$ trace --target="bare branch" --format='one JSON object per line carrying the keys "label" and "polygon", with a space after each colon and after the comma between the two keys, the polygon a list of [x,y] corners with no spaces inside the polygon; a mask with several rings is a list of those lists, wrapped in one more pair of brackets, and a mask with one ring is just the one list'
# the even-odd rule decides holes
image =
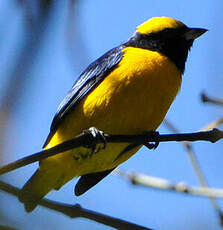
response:
{"label": "bare branch", "polygon": [[[79,204],[71,205],[59,202],[57,202],[47,199],[41,199],[43,200],[39,201],[39,205],[58,212],[63,214],[71,218],[84,218],[89,219],[108,226],[118,229],[122,230],[126,229],[131,230],[150,230],[152,229],[148,228],[131,223],[123,220],[106,215],[90,210],[82,208]],[[1,190],[14,196],[18,197],[18,196],[20,189],[14,186],[8,184],[2,181],[0,181],[0,190]]]}
{"label": "bare branch", "polygon": [[201,95],[201,99],[203,103],[211,103],[217,105],[223,106],[223,100],[221,99],[207,97],[209,96],[205,95],[207,94],[203,92]]}
{"label": "bare branch", "polygon": [[223,117],[222,117],[218,119],[214,121],[213,121],[208,124],[203,128],[202,127],[201,131],[206,131],[217,127],[222,124],[223,124]]}
{"label": "bare branch", "polygon": [[134,185],[145,186],[143,187],[153,188],[161,190],[169,190],[181,193],[185,193],[185,194],[201,196],[205,197],[222,198],[223,198],[223,189],[212,188],[202,187],[195,187],[189,186],[182,182],[174,183],[168,180],[164,179],[136,173],[127,173],[122,171],[118,169],[117,168],[114,172],[118,175],[128,180]]}
{"label": "bare branch", "polygon": [[[199,141],[203,140],[205,141],[209,141],[213,143],[223,138],[223,131],[216,129],[209,131],[204,131],[192,133],[180,134],[163,134],[163,135],[156,133],[158,135],[154,135],[154,132],[150,132],[139,135],[111,135],[105,134],[106,142],[115,143],[132,143],[141,145],[145,145],[149,142],[156,142],[179,141]],[[92,142],[96,142],[92,137],[91,133],[87,132],[83,132],[83,133],[79,135],[75,138],[62,143],[51,148],[46,150],[41,151],[26,157],[20,159],[16,161],[0,167],[0,175],[7,173],[11,171],[32,163],[63,152],[70,150],[74,148],[81,147],[92,146]],[[98,139],[97,144],[104,142]]]}
{"label": "bare branch", "polygon": [[[187,141],[183,142],[182,143],[182,144],[186,150],[188,156],[192,165],[194,171],[201,185],[201,186],[206,187],[208,188],[209,186],[207,181],[201,169],[199,162],[195,153],[193,149],[193,147],[191,143]],[[221,225],[222,225],[223,221],[223,214],[216,198],[210,197],[208,197],[211,204],[214,209],[219,217]],[[212,122],[208,125],[206,125],[204,129],[201,130],[203,131],[215,128],[216,127],[222,122],[220,118],[218,121]],[[168,128],[173,132],[174,132],[178,133],[179,131],[173,124],[173,123],[165,119],[165,123]]]}

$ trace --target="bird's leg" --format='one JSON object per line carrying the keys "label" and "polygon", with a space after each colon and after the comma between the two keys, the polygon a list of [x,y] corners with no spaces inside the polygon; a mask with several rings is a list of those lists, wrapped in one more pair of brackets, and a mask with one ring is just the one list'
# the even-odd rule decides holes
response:
{"label": "bird's leg", "polygon": [[[97,129],[94,127],[92,127],[87,130],[84,130],[84,133],[89,135],[88,136],[86,142],[84,145],[84,147],[89,148],[92,150],[92,153],[96,153],[100,151],[101,149],[105,149],[107,142],[105,136],[104,137],[104,132]],[[99,145],[97,145],[101,143],[103,144],[102,147]]]}
{"label": "bird's leg", "polygon": [[159,143],[159,141],[149,142],[148,143],[148,139],[153,138],[155,138],[159,136],[159,132],[155,131],[148,131],[150,132],[146,132],[144,133],[145,137],[145,142],[144,144],[147,148],[152,149],[156,149],[158,147]]}

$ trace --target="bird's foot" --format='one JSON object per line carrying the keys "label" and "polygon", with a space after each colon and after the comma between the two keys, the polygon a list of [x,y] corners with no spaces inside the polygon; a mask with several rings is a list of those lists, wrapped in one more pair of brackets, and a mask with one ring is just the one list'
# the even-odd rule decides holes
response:
{"label": "bird's foot", "polygon": [[105,137],[104,132],[103,132],[99,130],[94,127],[92,127],[87,130],[84,130],[84,133],[88,135],[86,143],[85,142],[84,147],[89,148],[92,150],[92,154],[97,153],[102,149],[105,149],[107,142]]}
{"label": "bird's foot", "polygon": [[148,143],[148,139],[154,138],[155,139],[159,136],[159,132],[155,131],[151,131],[147,132],[143,135],[145,135],[145,142],[144,144],[147,148],[152,149],[156,149],[158,147],[159,143],[159,141],[149,142]]}

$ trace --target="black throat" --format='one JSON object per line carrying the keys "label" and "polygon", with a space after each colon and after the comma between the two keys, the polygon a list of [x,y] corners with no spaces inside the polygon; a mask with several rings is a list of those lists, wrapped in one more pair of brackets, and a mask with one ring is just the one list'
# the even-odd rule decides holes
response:
{"label": "black throat", "polygon": [[187,31],[188,31],[188,27],[185,27],[187,26],[175,29],[166,29],[157,33],[150,33],[149,35],[141,34],[137,32],[124,44],[124,46],[128,46],[146,49],[159,52],[168,57],[177,67],[181,72],[183,74],[185,69],[185,65],[189,50],[192,45],[193,41],[188,41],[184,38],[183,34]]}

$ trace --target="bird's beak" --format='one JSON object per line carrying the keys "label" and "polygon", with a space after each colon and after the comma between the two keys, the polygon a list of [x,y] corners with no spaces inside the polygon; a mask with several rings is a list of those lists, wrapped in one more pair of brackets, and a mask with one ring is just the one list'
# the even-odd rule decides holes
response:
{"label": "bird's beak", "polygon": [[184,35],[185,39],[189,41],[189,40],[193,40],[199,37],[203,34],[208,31],[207,29],[199,28],[189,28],[189,29]]}

